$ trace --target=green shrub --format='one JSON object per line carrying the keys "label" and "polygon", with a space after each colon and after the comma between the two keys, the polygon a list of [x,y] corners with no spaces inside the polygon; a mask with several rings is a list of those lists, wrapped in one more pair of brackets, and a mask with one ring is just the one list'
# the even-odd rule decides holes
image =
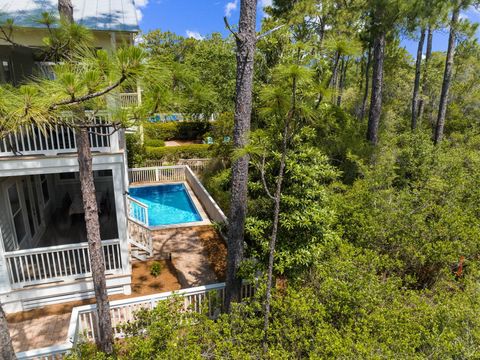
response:
{"label": "green shrub", "polygon": [[171,140],[176,138],[177,132],[177,125],[173,121],[168,123],[148,123],[144,124],[144,128],[145,136],[150,139]]}
{"label": "green shrub", "polygon": [[154,147],[161,147],[165,146],[165,141],[160,139],[146,139],[145,142],[145,146]]}
{"label": "green shrub", "polygon": [[126,134],[127,158],[128,166],[131,168],[142,165],[145,155],[145,147],[141,143],[139,134]]}
{"label": "green shrub", "polygon": [[210,129],[211,125],[207,122],[195,121],[189,122],[178,122],[156,123],[144,123],[144,129],[146,137],[150,139],[171,140],[200,140]]}
{"label": "green shrub", "polygon": [[189,145],[166,147],[146,147],[146,156],[148,159],[155,160],[174,161],[181,158],[183,159],[194,158],[208,158],[211,154],[211,149],[210,145],[202,144],[193,144]]}
{"label": "green shrub", "polygon": [[155,277],[159,276],[162,270],[162,264],[156,261],[152,263],[150,267],[150,274]]}

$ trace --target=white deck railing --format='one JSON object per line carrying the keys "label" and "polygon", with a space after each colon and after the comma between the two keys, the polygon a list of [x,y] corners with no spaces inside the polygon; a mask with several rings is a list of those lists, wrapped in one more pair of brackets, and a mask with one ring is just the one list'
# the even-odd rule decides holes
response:
{"label": "white deck railing", "polygon": [[[205,169],[207,165],[211,160],[212,159],[206,158],[202,159],[180,159],[178,160],[176,165],[185,165],[189,166],[194,173],[198,175],[202,174]],[[159,160],[147,160],[145,161],[146,167],[160,167],[164,166],[165,161]]]}
{"label": "white deck railing", "polygon": [[149,257],[153,255],[153,239],[151,231],[148,226],[149,225],[148,214],[148,206],[137,200],[127,195],[128,232],[128,236],[130,243],[143,250],[149,253]]}
{"label": "white deck railing", "polygon": [[129,169],[129,177],[130,183],[144,182],[148,183],[157,182],[176,182],[185,181],[185,166],[164,166],[162,167],[149,167]]}
{"label": "white deck railing", "polygon": [[[8,273],[11,285],[15,288],[19,288],[29,285],[34,285],[57,280],[65,280],[91,275],[90,254],[87,243],[65,245],[14,251],[5,253],[5,257],[8,269]],[[105,266],[107,273],[118,273],[122,268],[120,246],[120,240],[112,240],[102,241],[104,253]]]}
{"label": "white deck railing", "polygon": [[[14,132],[10,133],[0,140],[0,157],[20,155],[48,155],[52,156],[61,153],[73,153],[77,151],[77,148],[74,129],[65,125],[51,124],[36,125],[31,124],[21,126]],[[118,150],[118,135],[115,133],[111,136],[112,128],[107,126],[99,126],[92,129],[90,133],[90,144],[93,151],[102,152],[106,152]],[[108,112],[100,112],[95,115],[95,124],[99,125],[110,123]],[[72,116],[68,114],[64,116],[64,122],[69,123],[68,118]]]}
{"label": "white deck railing", "polygon": [[149,257],[153,255],[153,238],[151,230],[146,226],[135,221],[131,219],[128,219],[128,237],[130,242],[137,247],[149,253]]}
{"label": "white deck railing", "polygon": [[[185,310],[198,312],[205,310],[204,305],[208,304],[207,312],[210,317],[216,317],[221,311],[223,304],[225,288],[225,283],[219,283],[174,291],[114,301],[110,301],[110,309],[114,333],[117,338],[125,336],[121,330],[121,326],[127,322],[135,320],[135,312],[141,309],[152,309],[161,301],[166,300],[174,296],[180,296],[184,298],[184,306]],[[73,308],[68,329],[66,342],[64,344],[38,349],[31,350],[15,354],[19,360],[52,360],[63,359],[68,352],[80,341],[94,341],[95,333],[98,329],[97,313],[95,304]],[[253,296],[255,291],[254,286],[245,283],[242,287],[242,298],[247,298]]]}
{"label": "white deck railing", "polygon": [[[168,299],[175,295],[183,297],[184,309],[196,312],[201,312],[206,308],[207,314],[211,317],[217,316],[222,311],[225,289],[225,282],[208,285],[151,295],[115,301],[110,302],[110,309],[115,338],[124,336],[120,326],[127,322],[135,320],[135,313],[141,309],[151,309],[155,308],[158,302]],[[71,343],[76,344],[79,340],[94,341],[96,331],[98,331],[98,322],[97,317],[96,304],[78,307],[73,309],[68,335]],[[244,284],[242,288],[242,298],[251,297],[254,293],[254,289],[252,285]]]}
{"label": "white deck railing", "polygon": [[56,345],[48,347],[30,350],[22,352],[16,353],[16,355],[18,360],[59,360],[64,359],[66,355],[72,348],[72,343],[63,343],[65,344]]}
{"label": "white deck railing", "polygon": [[127,196],[127,209],[129,218],[130,218],[137,222],[146,226],[150,225],[149,224],[148,217],[148,206],[137,200],[129,196]]}
{"label": "white deck railing", "polygon": [[140,94],[136,92],[134,93],[120,93],[119,96],[120,100],[120,104],[122,108],[134,107],[139,105],[141,102],[139,95]]}

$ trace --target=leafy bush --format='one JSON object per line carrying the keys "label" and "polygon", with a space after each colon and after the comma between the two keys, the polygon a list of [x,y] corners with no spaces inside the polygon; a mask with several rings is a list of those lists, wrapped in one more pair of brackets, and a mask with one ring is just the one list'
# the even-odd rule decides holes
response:
{"label": "leafy bush", "polygon": [[156,123],[148,123],[144,124],[144,129],[146,137],[150,139],[173,140],[200,140],[210,129],[210,122],[192,121],[190,122],[178,122]]}
{"label": "leafy bush", "polygon": [[146,155],[148,159],[160,160],[169,161],[174,161],[181,158],[183,159],[194,158],[208,158],[211,154],[210,146],[205,144],[193,144],[189,145],[166,147],[146,147]]}
{"label": "leafy bush", "polygon": [[158,139],[146,139],[145,142],[145,146],[154,147],[161,147],[165,146],[165,144],[164,140]]}
{"label": "leafy bush", "polygon": [[145,156],[145,147],[141,143],[139,134],[126,134],[127,158],[128,166],[131,168],[138,166],[142,164]]}
{"label": "leafy bush", "polygon": [[150,267],[150,274],[155,277],[159,276],[162,270],[162,264],[156,261],[152,263]]}

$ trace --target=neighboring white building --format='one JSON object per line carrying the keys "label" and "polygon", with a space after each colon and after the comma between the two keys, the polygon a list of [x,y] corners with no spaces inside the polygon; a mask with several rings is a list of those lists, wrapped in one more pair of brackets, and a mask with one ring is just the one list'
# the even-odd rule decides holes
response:
{"label": "neighboring white building", "polygon": [[[75,141],[73,130],[62,126],[47,126],[42,129],[32,126],[26,126],[0,141],[0,300],[7,312],[21,311],[48,304],[90,297],[94,295],[90,271],[89,257],[81,197]],[[130,294],[131,271],[127,230],[126,193],[128,185],[126,160],[121,131],[109,136],[91,135],[95,181],[107,275],[107,286],[110,294],[121,293]],[[0,19],[13,18],[17,27],[12,36],[14,41],[25,46],[13,47],[4,41],[0,41],[0,82],[19,83],[38,69],[48,74],[48,65],[36,57],[36,49],[40,47],[47,30],[33,20],[44,11],[56,13],[57,0],[0,0]],[[133,0],[73,0],[75,21],[92,29],[97,47],[110,48],[120,43],[132,43],[138,27]],[[98,114],[99,120],[108,114]]]}

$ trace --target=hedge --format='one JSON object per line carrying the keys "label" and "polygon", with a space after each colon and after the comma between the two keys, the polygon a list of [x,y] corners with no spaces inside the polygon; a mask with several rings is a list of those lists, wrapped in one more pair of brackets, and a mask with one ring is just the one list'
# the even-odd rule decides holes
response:
{"label": "hedge", "polygon": [[192,144],[190,145],[162,147],[154,147],[146,146],[146,158],[150,160],[161,160],[170,161],[179,159],[200,158],[207,158],[211,156],[211,152],[210,145],[204,144]]}
{"label": "hedge", "polygon": [[195,121],[191,122],[178,122],[156,123],[144,123],[144,129],[146,137],[150,139],[173,140],[200,140],[211,129],[211,124],[207,122]]}
{"label": "hedge", "polygon": [[158,139],[146,139],[144,143],[146,145],[144,146],[153,147],[161,147],[165,146],[165,144],[164,140]]}

